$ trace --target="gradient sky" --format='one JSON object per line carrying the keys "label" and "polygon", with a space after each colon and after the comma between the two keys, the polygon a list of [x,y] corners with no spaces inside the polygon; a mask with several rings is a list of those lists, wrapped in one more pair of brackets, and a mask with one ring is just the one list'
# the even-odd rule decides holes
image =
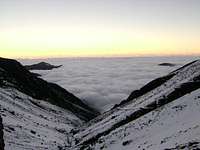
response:
{"label": "gradient sky", "polygon": [[104,56],[114,56],[173,55],[195,55],[200,54],[200,0],[0,0],[0,57],[25,58],[50,57]]}

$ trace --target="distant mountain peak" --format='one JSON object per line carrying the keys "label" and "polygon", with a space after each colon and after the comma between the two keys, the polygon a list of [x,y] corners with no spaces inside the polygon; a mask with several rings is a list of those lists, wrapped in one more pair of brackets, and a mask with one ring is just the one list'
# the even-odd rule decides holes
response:
{"label": "distant mountain peak", "polygon": [[25,68],[29,70],[52,70],[52,69],[61,67],[63,65],[57,65],[59,66],[52,65],[46,62],[41,62],[36,64],[30,65],[25,65]]}

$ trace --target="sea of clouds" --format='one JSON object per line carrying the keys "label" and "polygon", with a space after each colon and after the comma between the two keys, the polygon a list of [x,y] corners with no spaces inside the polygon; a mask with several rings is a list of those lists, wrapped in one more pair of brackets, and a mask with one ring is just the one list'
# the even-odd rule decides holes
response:
{"label": "sea of clouds", "polygon": [[[47,71],[33,71],[41,74],[43,79],[52,82],[56,83],[63,87],[67,90],[83,100],[88,104],[94,107],[103,112],[107,110],[117,103],[127,98],[132,91],[137,89],[141,87],[150,81],[156,78],[166,74],[183,65],[198,58],[196,57],[134,57],[132,58],[70,58],[50,59],[18,60],[24,64],[30,64],[37,63],[43,61],[56,65],[64,65],[60,68]],[[174,63],[177,64],[175,67],[159,66],[158,64],[164,62]]]}

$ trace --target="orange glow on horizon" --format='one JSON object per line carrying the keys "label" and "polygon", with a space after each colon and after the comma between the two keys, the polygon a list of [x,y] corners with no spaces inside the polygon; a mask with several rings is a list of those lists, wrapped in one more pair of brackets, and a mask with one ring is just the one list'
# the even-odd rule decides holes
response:
{"label": "orange glow on horizon", "polygon": [[196,35],[190,34],[190,36],[186,36],[185,33],[169,34],[171,33],[164,33],[158,30],[151,31],[151,32],[145,29],[135,30],[129,28],[125,29],[101,28],[86,28],[70,27],[70,30],[60,26],[58,27],[51,27],[47,28],[43,27],[39,28],[34,27],[22,28],[6,28],[1,32],[0,39],[0,57],[19,58],[44,58],[67,57],[120,57],[143,56],[184,55],[200,55],[200,45],[198,39]]}
{"label": "orange glow on horizon", "polygon": [[186,51],[183,53],[175,53],[165,50],[165,53],[156,53],[158,52],[150,53],[145,53],[147,52],[141,53],[127,52],[120,52],[116,53],[116,51],[113,55],[113,53],[106,53],[101,52],[99,53],[95,52],[91,53],[85,53],[84,51],[81,53],[67,53],[60,51],[60,52],[58,51],[38,53],[34,53],[34,54],[31,52],[24,53],[22,54],[21,52],[17,54],[13,53],[12,54],[6,53],[1,53],[0,57],[10,58],[17,59],[37,59],[54,58],[71,58],[94,57],[152,57],[169,56],[200,56],[200,53],[197,51],[193,53],[189,52],[191,51]]}
{"label": "orange glow on horizon", "polygon": [[144,56],[164,56],[187,55],[200,55],[200,20],[200,11],[199,7],[200,1],[194,0],[190,1],[158,0],[153,1],[147,0],[130,0],[126,1],[116,0],[87,1],[79,0],[74,1],[58,0],[54,1],[52,0],[44,1],[40,0],[30,1],[8,0],[0,1],[0,57],[19,58],[36,58],[69,57],[121,57]]}

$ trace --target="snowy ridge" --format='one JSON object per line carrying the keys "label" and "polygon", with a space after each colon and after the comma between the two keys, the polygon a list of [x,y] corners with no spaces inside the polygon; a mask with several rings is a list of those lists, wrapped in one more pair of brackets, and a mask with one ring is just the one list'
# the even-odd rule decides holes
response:
{"label": "snowy ridge", "polygon": [[[103,117],[100,116],[86,124],[75,136],[77,138],[78,144],[75,146],[79,148],[84,148],[90,145],[97,144],[102,137],[108,136],[120,128],[139,118],[143,118],[147,114],[150,112],[160,108],[160,106],[164,105],[196,89],[200,88],[199,80],[200,72],[200,61],[196,61],[186,66],[173,72],[174,76],[166,82],[160,86],[155,89],[136,99],[124,105],[102,115]],[[182,90],[185,89],[187,90]]]}
{"label": "snowy ridge", "polygon": [[[136,120],[113,131],[107,135],[100,138],[94,146],[91,146],[92,149],[97,149],[120,150],[141,150],[145,149],[150,150],[161,150],[174,148],[179,150],[182,144],[182,149],[191,150],[200,147],[200,121],[199,117],[200,111],[200,91],[199,89],[193,92],[166,105],[155,110]],[[194,145],[189,143],[197,143]]]}
{"label": "snowy ridge", "polygon": [[20,92],[15,89],[10,89],[12,88],[6,89],[0,88],[0,107],[1,115],[3,119],[4,128],[4,132],[5,150],[17,150],[28,149],[37,150],[50,149],[54,150],[58,149],[62,147],[70,147],[69,143],[71,142],[71,136],[69,133],[70,130],[76,126],[81,124],[83,122],[70,112],[44,101],[34,99]]}

